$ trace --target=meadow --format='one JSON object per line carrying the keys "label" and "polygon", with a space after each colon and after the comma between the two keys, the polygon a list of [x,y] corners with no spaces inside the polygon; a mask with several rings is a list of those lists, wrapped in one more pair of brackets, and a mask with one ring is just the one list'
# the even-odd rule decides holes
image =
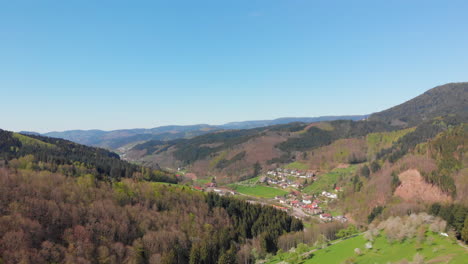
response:
{"label": "meadow", "polygon": [[276,196],[281,196],[287,194],[287,192],[276,188],[259,185],[248,186],[244,185],[232,184],[233,185],[229,185],[229,187],[242,194],[258,197],[265,198],[273,198]]}
{"label": "meadow", "polygon": [[[335,263],[357,263],[361,264],[388,263],[396,263],[415,260],[415,255],[420,254],[419,259],[424,261],[416,263],[447,263],[460,264],[465,263],[468,258],[468,250],[458,245],[456,241],[432,232],[427,232],[425,242],[419,243],[414,239],[409,239],[400,243],[398,242],[389,243],[386,237],[382,235],[376,238],[372,245],[372,249],[366,249],[366,239],[361,235],[341,241],[334,241],[337,243],[321,249],[317,248],[313,253],[314,248],[304,248],[291,252],[281,253],[270,259],[267,263],[273,264],[282,262],[302,264]],[[360,254],[356,254],[355,249],[359,248]],[[311,254],[307,254],[306,252],[311,252]],[[307,255],[309,257],[300,257]]]}
{"label": "meadow", "polygon": [[[310,194],[319,193],[325,190],[326,191],[331,191],[335,183],[339,182],[346,178],[351,177],[356,172],[357,166],[354,165],[347,168],[338,168],[333,170],[329,172],[318,176],[316,181],[309,185],[304,188],[302,192]],[[338,187],[343,187],[342,185]]]}

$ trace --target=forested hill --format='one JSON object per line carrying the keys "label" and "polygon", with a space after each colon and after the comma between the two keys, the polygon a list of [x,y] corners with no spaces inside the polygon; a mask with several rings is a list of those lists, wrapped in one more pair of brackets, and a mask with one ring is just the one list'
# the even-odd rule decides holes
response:
{"label": "forested hill", "polygon": [[99,179],[116,180],[123,178],[137,177],[153,181],[177,182],[175,176],[169,173],[158,170],[146,168],[121,160],[117,154],[104,149],[86,146],[74,143],[70,141],[56,138],[52,138],[36,135],[25,135],[11,132],[0,129],[0,161],[15,169],[28,169],[39,170],[46,169],[52,172],[58,172],[68,176],[80,176],[86,174],[90,174],[95,176]]}
{"label": "forested hill", "polygon": [[[229,175],[230,180],[254,176],[254,170],[255,164],[259,164],[264,169],[289,163],[297,159],[307,151],[332,144],[335,140],[358,137],[363,137],[370,133],[390,131],[395,128],[383,122],[377,121],[365,121],[337,120],[335,121],[307,124],[303,123],[294,123],[244,130],[223,131],[204,135],[189,139],[177,140],[165,142],[161,141],[150,141],[137,145],[127,152],[126,158],[152,166],[158,164],[163,167],[176,168],[180,166],[190,168],[191,171],[201,175],[209,174],[219,176]],[[354,163],[363,158],[358,156],[357,152],[353,150],[346,155],[345,159],[355,159]]]}
{"label": "forested hill", "polygon": [[[341,163],[359,163],[374,159],[377,154],[375,149],[368,149],[368,135],[418,127],[417,135],[425,135],[420,140],[427,140],[437,135],[442,130],[432,129],[434,122],[446,122],[437,128],[445,127],[448,123],[455,126],[466,122],[468,114],[468,83],[453,83],[434,88],[407,102],[371,116],[367,119],[358,121],[344,120],[310,123],[300,122],[243,130],[218,131],[189,139],[169,141],[149,141],[136,145],[125,152],[125,158],[151,166],[160,166],[173,169],[183,167],[201,177],[208,175],[224,178],[227,182],[255,176],[257,172],[288,165],[311,169],[327,170]],[[392,151],[392,160],[411,147],[405,143],[385,151]],[[389,148],[391,142],[381,143]],[[431,133],[426,135],[420,131]]]}
{"label": "forested hill", "polygon": [[[263,127],[294,122],[311,122],[341,120],[361,120],[367,117],[367,115],[357,115],[353,116],[333,116],[311,117],[296,117],[280,118],[272,120],[262,120],[233,122],[222,125],[210,125],[206,124],[188,125],[177,125],[163,126],[146,129],[124,129],[108,131],[98,130],[71,130],[60,132],[50,132],[42,134],[44,136],[66,139],[81,144],[105,148],[118,151],[124,151],[130,147],[142,142],[152,140],[168,141],[178,139],[190,138],[217,131],[236,129],[246,129]],[[35,132],[24,131],[19,133],[30,134],[39,134]]]}
{"label": "forested hill", "polygon": [[417,125],[423,122],[439,116],[444,116],[450,114],[459,114],[468,113],[468,82],[464,82],[460,83],[451,83],[439,86],[429,90],[423,94],[412,99],[404,103],[381,112],[372,114],[369,118],[369,120],[380,120],[395,125],[408,127]]}
{"label": "forested hill", "polygon": [[179,263],[204,263],[208,264],[227,263],[253,263],[255,254],[275,253],[278,248],[278,238],[289,232],[300,231],[304,228],[301,221],[274,207],[255,204],[229,197],[221,197],[214,193],[206,194],[181,185],[146,181],[157,181],[176,182],[171,174],[158,170],[152,170],[120,160],[117,154],[102,149],[84,146],[60,139],[26,135],[0,130],[0,263],[160,263],[164,264]]}

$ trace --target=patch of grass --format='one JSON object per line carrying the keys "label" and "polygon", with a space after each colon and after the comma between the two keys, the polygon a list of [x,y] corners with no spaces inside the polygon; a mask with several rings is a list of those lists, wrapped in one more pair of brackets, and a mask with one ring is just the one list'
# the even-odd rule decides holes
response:
{"label": "patch of grass", "polygon": [[[316,181],[304,188],[303,192],[311,194],[320,193],[325,190],[326,191],[330,191],[333,189],[333,185],[346,178],[348,178],[354,175],[356,171],[357,167],[356,165],[352,165],[347,168],[338,168],[333,170],[328,173],[323,174],[318,176]],[[339,186],[342,187],[344,186]]]}
{"label": "patch of grass", "polygon": [[240,185],[248,185],[257,184],[260,178],[260,176],[257,176],[246,180],[245,180],[238,182]]}
{"label": "patch of grass", "polygon": [[12,135],[15,139],[16,138],[24,145],[36,146],[41,147],[55,148],[55,146],[53,144],[47,143],[37,139],[33,138],[17,133],[13,133]]}
{"label": "patch of grass", "polygon": [[214,158],[210,161],[210,168],[214,168],[221,160],[225,159],[226,156],[228,152],[227,151],[223,151],[221,152]]}
{"label": "patch of grass", "polygon": [[393,143],[397,142],[400,138],[411,132],[415,131],[415,128],[404,129],[390,132],[372,133],[368,134],[366,138],[368,147],[368,158],[371,159],[378,153],[382,150],[391,147]]}
{"label": "patch of grass", "polygon": [[229,187],[242,194],[250,195],[252,196],[264,198],[274,198],[275,196],[284,195],[288,193],[286,191],[270,187],[259,185],[247,186],[235,184],[230,184]]}
{"label": "patch of grass", "polygon": [[204,185],[211,182],[211,179],[196,179],[194,182],[200,185]]}
{"label": "patch of grass", "polygon": [[[304,260],[300,260],[294,263],[310,264],[321,263],[344,263],[348,260],[354,259],[353,263],[367,264],[380,263],[392,263],[401,261],[405,259],[411,261],[416,253],[420,254],[424,257],[425,263],[434,260],[434,263],[465,263],[468,256],[468,251],[457,244],[450,239],[428,231],[427,237],[433,240],[432,244],[428,244],[427,242],[423,242],[422,247],[418,247],[415,239],[406,240],[401,243],[395,242],[390,244],[385,237],[381,235],[372,243],[372,249],[366,249],[364,245],[368,242],[361,235],[342,241],[314,252],[311,258]],[[297,258],[294,253],[286,252],[273,257],[266,263],[277,263],[284,261],[288,262],[289,259]],[[353,250],[357,248],[361,249],[362,255],[358,256]],[[311,247],[309,251],[315,248]]]}
{"label": "patch of grass", "polygon": [[297,161],[290,163],[283,168],[289,169],[306,170],[310,169],[309,168],[309,166],[307,164]]}

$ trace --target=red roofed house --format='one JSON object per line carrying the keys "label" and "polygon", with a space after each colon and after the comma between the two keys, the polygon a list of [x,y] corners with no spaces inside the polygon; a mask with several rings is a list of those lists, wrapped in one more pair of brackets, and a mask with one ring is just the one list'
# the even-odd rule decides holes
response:
{"label": "red roofed house", "polygon": [[332,218],[331,214],[325,213],[320,215],[320,219],[324,220],[325,221],[331,221],[332,219]]}

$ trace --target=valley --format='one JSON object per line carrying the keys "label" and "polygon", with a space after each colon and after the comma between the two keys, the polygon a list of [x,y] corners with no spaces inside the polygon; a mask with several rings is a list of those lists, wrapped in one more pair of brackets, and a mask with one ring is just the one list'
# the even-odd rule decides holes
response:
{"label": "valley", "polygon": [[[385,111],[363,120],[338,120],[307,123],[297,122],[244,129],[216,130],[183,138],[147,139],[120,149],[120,155],[105,149],[82,145],[66,140],[28,133],[17,133],[0,130],[0,203],[0,223],[7,228],[0,228],[0,262],[11,263],[37,261],[41,263],[59,262],[65,259],[75,263],[91,259],[104,259],[110,263],[405,263],[463,263],[468,254],[465,244],[468,239],[468,155],[468,112],[454,100],[454,112],[447,113],[448,107],[430,108],[430,115],[420,105],[431,99],[425,93],[423,101],[417,98],[390,110],[401,114],[399,107],[421,109],[421,113],[407,112],[411,117],[402,116],[389,120]],[[428,93],[451,98],[454,85],[448,84]],[[464,83],[454,94],[468,98],[468,84]],[[22,243],[12,243],[19,238]]]}

